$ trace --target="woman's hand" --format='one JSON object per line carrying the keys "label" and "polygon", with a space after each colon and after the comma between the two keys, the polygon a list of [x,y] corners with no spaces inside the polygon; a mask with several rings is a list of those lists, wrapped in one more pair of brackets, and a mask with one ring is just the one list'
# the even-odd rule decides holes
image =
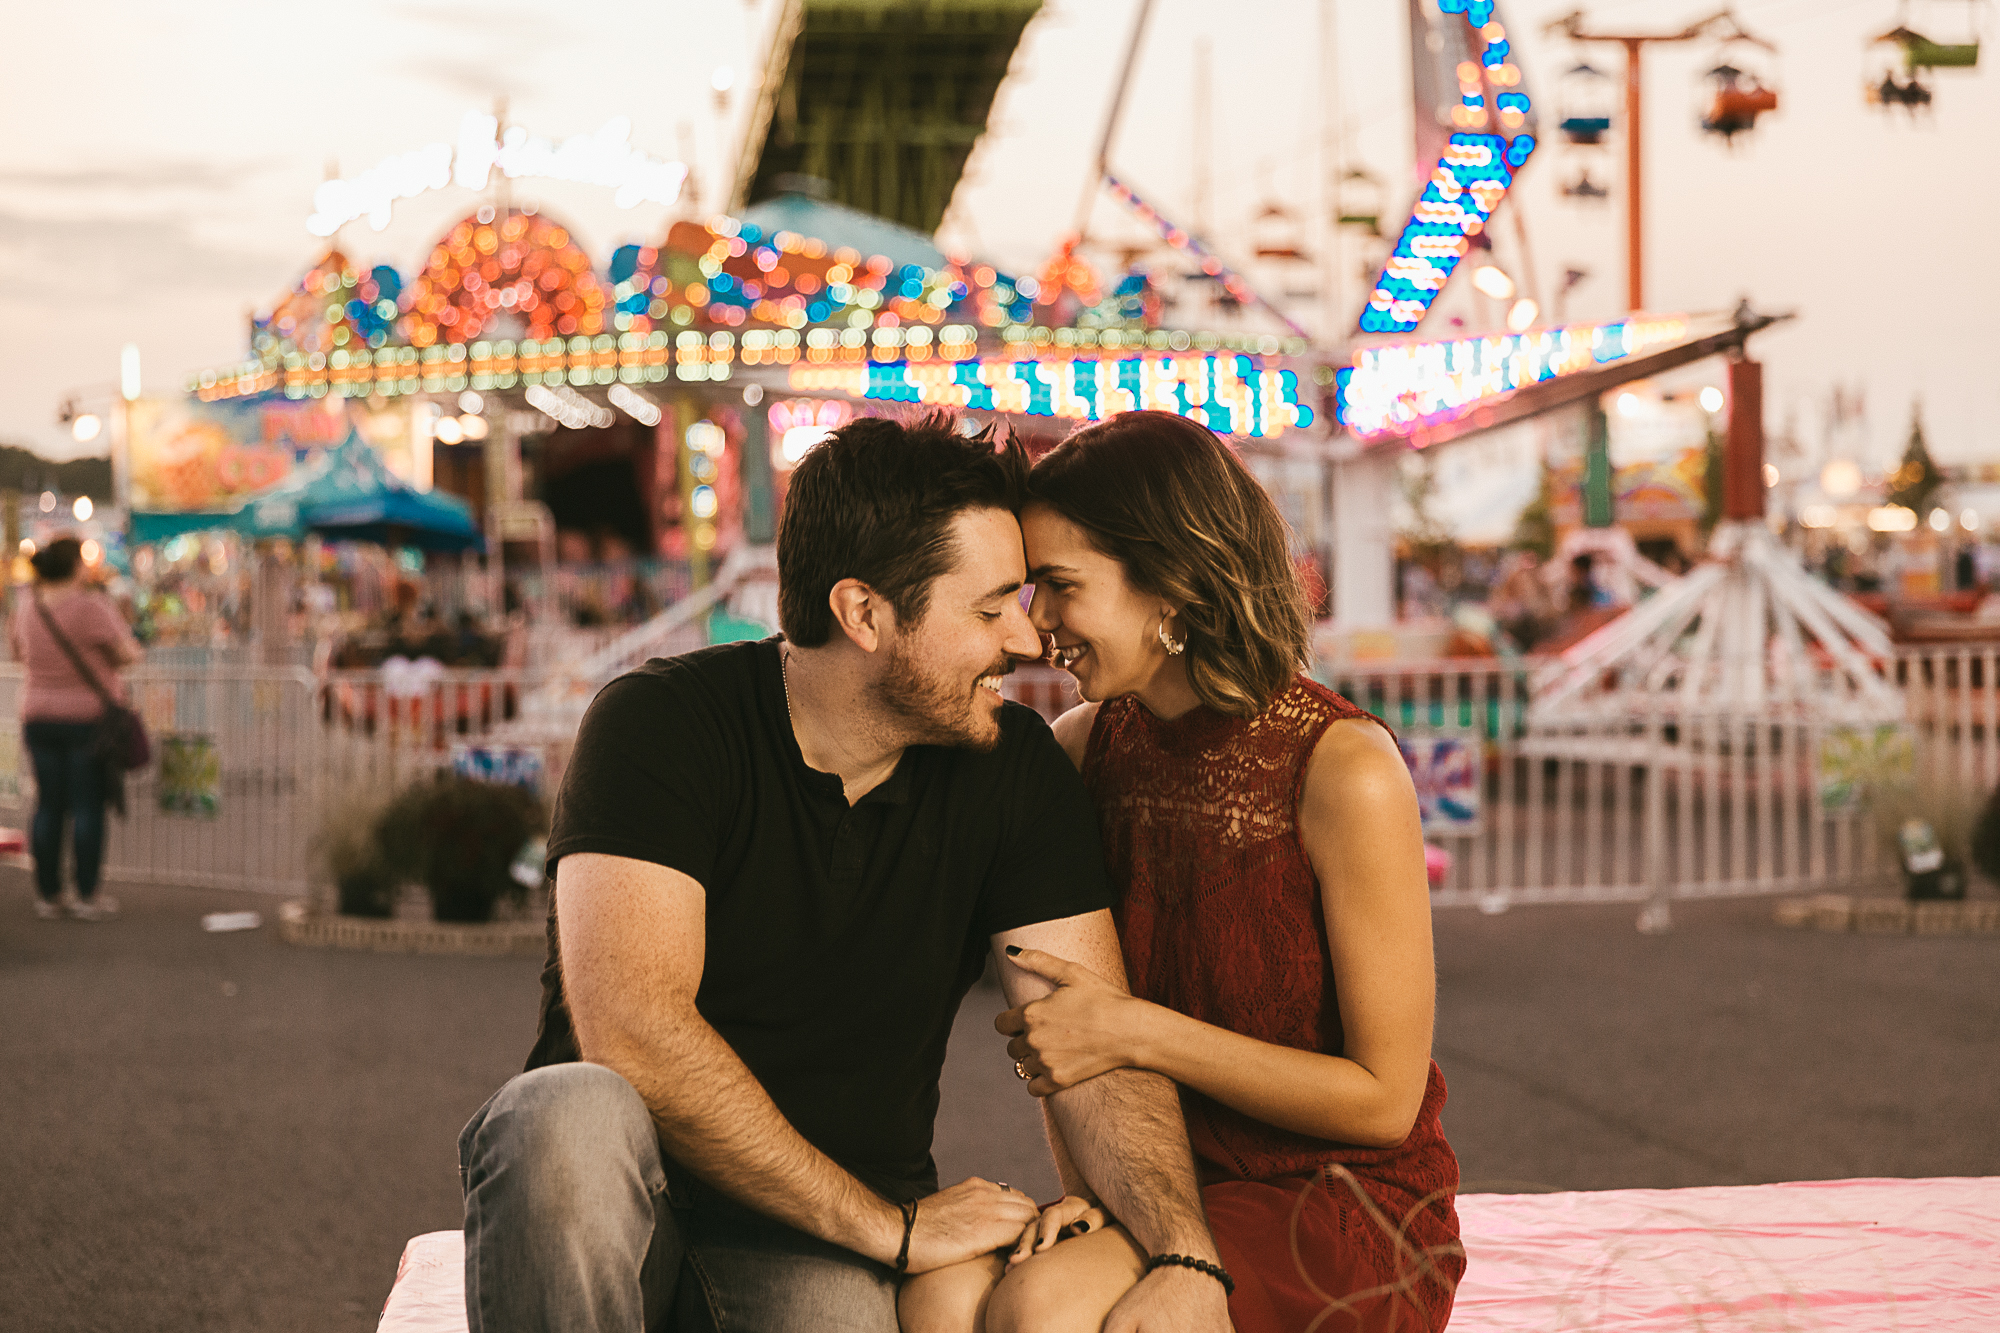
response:
{"label": "woman's hand", "polygon": [[1035,949],[1008,950],[1012,964],[1055,983],[1057,988],[1047,996],[997,1016],[995,1029],[1011,1037],[1007,1050],[1029,1079],[1028,1092],[1043,1098],[1108,1071],[1136,1064],[1137,1029],[1150,1007],[1084,966]]}
{"label": "woman's hand", "polygon": [[1067,1195],[1043,1209],[1038,1219],[1025,1228],[1015,1249],[1007,1261],[1010,1268],[1034,1254],[1047,1250],[1060,1241],[1104,1228],[1108,1220],[1101,1208],[1087,1199]]}

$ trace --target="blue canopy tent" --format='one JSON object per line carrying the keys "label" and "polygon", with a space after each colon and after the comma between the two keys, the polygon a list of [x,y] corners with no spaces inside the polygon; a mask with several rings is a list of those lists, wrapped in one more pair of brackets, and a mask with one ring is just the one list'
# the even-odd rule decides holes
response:
{"label": "blue canopy tent", "polygon": [[353,433],[307,468],[229,511],[182,513],[132,513],[129,536],[133,543],[156,542],[193,532],[233,531],[252,538],[277,537],[301,538],[310,531],[332,538],[444,551],[483,550],[484,541],[464,500],[446,494],[419,491],[390,472],[374,450]]}
{"label": "blue canopy tent", "polygon": [[[296,499],[299,521],[305,529],[327,537],[438,551],[484,550],[484,539],[465,500],[437,491],[420,491],[389,471],[377,453],[351,432],[345,440],[325,456],[320,466],[305,478]],[[246,507],[253,509],[280,497],[272,491]]]}

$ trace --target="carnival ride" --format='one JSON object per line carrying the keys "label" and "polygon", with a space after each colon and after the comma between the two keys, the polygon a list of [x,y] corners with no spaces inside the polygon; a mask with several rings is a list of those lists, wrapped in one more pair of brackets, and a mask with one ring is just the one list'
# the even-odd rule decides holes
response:
{"label": "carnival ride", "polygon": [[[1918,7],[1928,13],[1913,13],[1911,0],[1900,0],[1895,25],[1869,43],[1863,95],[1869,104],[1889,109],[1900,107],[1913,114],[1930,108],[1934,98],[1934,73],[1939,70],[1968,70],[1978,68],[1985,0],[1933,0]],[[1916,30],[1913,23],[1956,39],[1941,42]]]}

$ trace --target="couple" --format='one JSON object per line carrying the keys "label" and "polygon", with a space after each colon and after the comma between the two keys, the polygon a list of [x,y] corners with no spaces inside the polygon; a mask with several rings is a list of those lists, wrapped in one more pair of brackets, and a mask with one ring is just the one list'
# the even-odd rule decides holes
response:
{"label": "couple", "polygon": [[[1185,418],[1142,411],[1083,429],[1036,464],[944,419],[855,421],[810,453],[793,474],[778,538],[782,638],[657,660],[605,687],[587,714],[559,795],[549,852],[556,879],[540,1030],[527,1068],[478,1111],[462,1133],[468,1319],[474,1329],[744,1330],[951,1333],[1073,1329],[1204,1333],[1443,1327],[1462,1260],[1452,1199],[1458,1169],[1437,1123],[1445,1088],[1429,1056],[1434,986],[1421,837],[1412,785],[1386,729],[1303,676],[1307,616],[1276,508],[1221,440]],[[1044,1117],[1065,1195],[1044,1209],[1008,1185],[973,1178],[940,1191],[929,1149],[951,1022],[991,949],[1011,1008],[995,1021]],[[1003,675],[1048,649],[1089,701],[1049,726],[999,695]]]}

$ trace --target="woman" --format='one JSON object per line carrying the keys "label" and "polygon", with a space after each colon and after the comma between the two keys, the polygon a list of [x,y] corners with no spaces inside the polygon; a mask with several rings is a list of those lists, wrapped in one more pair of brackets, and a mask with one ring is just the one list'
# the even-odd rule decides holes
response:
{"label": "woman", "polygon": [[37,578],[30,597],[17,597],[9,633],[14,657],[26,667],[26,685],[22,710],[24,740],[31,754],[38,794],[30,838],[38,892],[36,913],[45,920],[60,916],[62,841],[65,820],[73,821],[76,894],[67,909],[78,920],[99,921],[117,914],[117,901],[97,892],[105,835],[106,774],[95,750],[96,724],[104,709],[104,694],[123,704],[128,700],[116,669],[139,660],[142,651],[109,599],[83,585],[81,543],[71,536],[50,541],[30,558]]}
{"label": "woman", "polygon": [[[1115,1067],[1144,1067],[1176,1079],[1240,1333],[1442,1328],[1463,1263],[1453,1202],[1459,1169],[1438,1125],[1445,1088],[1431,1057],[1434,975],[1423,847],[1414,790],[1393,738],[1375,719],[1298,673],[1308,654],[1308,619],[1281,518],[1259,484],[1211,431],[1173,414],[1135,411],[1082,430],[1036,464],[1022,522],[1034,595],[1030,614],[1086,700],[1054,727],[1097,802],[1132,992],[1087,975],[998,1020],[1031,1093],[1042,1097]],[[1096,1330],[1149,1258],[1101,1209],[1056,1142],[1066,1198],[1048,1208],[1007,1261],[978,1261],[907,1282],[902,1307],[906,1330]],[[1044,974],[1055,965],[1030,951],[1016,961]]]}

